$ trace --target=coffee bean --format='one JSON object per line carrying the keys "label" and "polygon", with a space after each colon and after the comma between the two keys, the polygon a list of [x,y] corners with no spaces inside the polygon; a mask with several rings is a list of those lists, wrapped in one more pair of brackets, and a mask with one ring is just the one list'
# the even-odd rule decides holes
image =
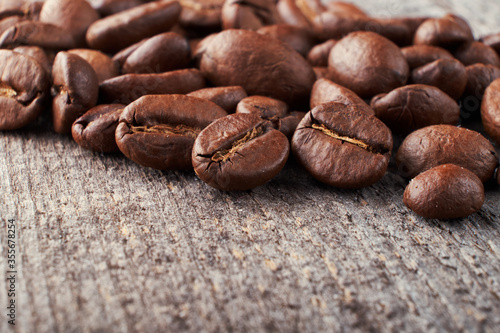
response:
{"label": "coffee bean", "polygon": [[457,125],[460,115],[460,109],[456,101],[439,89],[435,87],[424,85],[409,85],[395,89],[388,94],[375,95],[370,104],[378,118],[384,122],[394,133],[407,134],[417,129],[432,125],[442,124]]}
{"label": "coffee bean", "polygon": [[313,70],[315,74],[316,80],[316,81],[322,79],[333,80],[333,78],[330,69],[327,67],[313,67]]}
{"label": "coffee bean", "polygon": [[77,55],[66,52],[59,52],[55,58],[52,71],[53,83],[52,92],[53,96],[52,107],[53,120],[54,130],[58,133],[64,134],[70,132],[73,122],[91,108],[96,105],[98,97],[99,85],[97,76],[94,70],[89,63]]}
{"label": "coffee bean", "polygon": [[295,26],[287,24],[275,24],[273,25],[265,26],[257,30],[257,32],[277,39],[288,45],[293,49],[304,57],[306,57],[310,50],[315,45],[316,41],[310,29]]}
{"label": "coffee bean", "polygon": [[423,44],[426,45],[439,46],[448,49],[453,49],[467,42],[471,42],[474,38],[471,30],[467,23],[462,20],[458,17],[453,15],[447,15],[441,18],[432,18],[422,23],[416,31],[414,39],[414,44],[419,45]]}
{"label": "coffee bean", "polygon": [[401,50],[406,59],[411,70],[416,68],[427,64],[439,59],[454,59],[453,55],[448,51],[442,48],[436,46],[424,45],[414,45],[412,46],[405,47],[401,49]]}
{"label": "coffee bean", "polygon": [[45,49],[53,49],[57,50],[66,49],[71,49],[76,47],[76,43],[72,35],[68,31],[49,23],[30,21],[23,21],[6,30],[0,37],[0,48],[3,48],[22,45],[38,46]]}
{"label": "coffee bean", "polygon": [[1,20],[0,21],[0,36],[7,30],[9,29],[18,23],[22,22],[27,21],[27,18],[20,16],[9,16]]}
{"label": "coffee bean", "polygon": [[129,46],[141,40],[169,30],[177,21],[182,8],[177,1],[165,0],[160,0],[141,5],[109,16],[96,21],[88,28],[86,35],[86,39],[89,46],[96,49],[106,52],[116,52]]}
{"label": "coffee bean", "polygon": [[409,45],[413,44],[413,42],[416,32],[421,24],[430,18],[431,17],[399,17],[397,18],[393,18],[387,19],[391,22],[393,22],[396,24],[402,24],[406,26],[408,30],[407,40],[400,40],[401,46]]}
{"label": "coffee bean", "polygon": [[239,86],[231,86],[229,87],[220,87],[206,88],[191,92],[186,96],[190,96],[207,99],[211,101],[223,108],[226,112],[231,113],[235,113],[237,105],[243,98],[247,97],[247,94],[243,88]]}
{"label": "coffee bean", "polygon": [[73,37],[77,46],[80,47],[85,47],[86,45],[85,35],[88,28],[92,23],[100,18],[99,14],[91,6],[86,0],[46,0],[40,13],[40,22],[50,23],[55,25],[70,33]]}
{"label": "coffee bean", "polygon": [[481,106],[481,113],[482,123],[486,132],[499,146],[500,144],[500,79],[496,79],[486,88]]}
{"label": "coffee bean", "polygon": [[72,136],[78,145],[86,149],[98,152],[115,152],[119,150],[115,140],[115,131],[118,125],[119,119],[125,105],[119,104],[113,104],[107,105],[103,104],[92,108],[74,122],[72,126]]}
{"label": "coffee bean", "polygon": [[44,68],[36,61],[32,58],[10,50],[0,50],[0,130],[12,130],[21,128],[27,125],[34,120],[40,115],[44,108],[50,84],[50,80]]}
{"label": "coffee bean", "polygon": [[328,59],[330,51],[337,42],[338,41],[334,39],[330,39],[326,41],[313,47],[307,55],[307,59],[311,66],[318,67],[324,67],[328,66]]}
{"label": "coffee bean", "polygon": [[417,84],[423,84],[437,87],[446,93],[455,100],[458,100],[463,93],[467,82],[467,77],[465,69],[462,63],[454,59],[440,59],[430,63],[414,69],[411,73],[410,82]]}
{"label": "coffee bean", "polygon": [[496,34],[492,34],[482,37],[481,40],[484,44],[492,48],[496,51],[499,56],[500,54],[500,33],[494,33]]}
{"label": "coffee bean", "polygon": [[189,30],[206,34],[206,31],[215,31],[221,29],[221,25],[222,7],[225,1],[226,0],[181,0],[179,1],[182,6],[182,11],[180,15],[179,22],[180,26],[188,30]]}
{"label": "coffee bean", "polygon": [[[161,34],[157,35],[143,42],[139,46],[132,45],[133,50],[125,58],[119,60],[122,64],[121,69],[121,74],[142,73],[161,73],[179,69],[185,68],[189,65],[191,54],[190,46],[187,40],[179,34],[171,32]],[[128,53],[125,49],[123,52]]]}
{"label": "coffee bean", "polygon": [[335,82],[350,89],[363,98],[370,98],[380,93],[386,93],[405,84],[409,75],[409,69],[406,60],[397,46],[386,38],[372,32],[354,32],[339,41],[332,49],[329,56],[329,65]]}
{"label": "coffee bean", "polygon": [[494,49],[482,43],[483,42],[474,41],[473,42],[467,43],[458,48],[454,54],[457,59],[462,62],[465,66],[474,64],[478,63],[489,64],[495,66],[500,67],[500,56],[496,53]]}
{"label": "coffee bean", "polygon": [[342,104],[355,106],[356,109],[370,115],[374,115],[375,113],[373,109],[362,99],[352,91],[327,79],[318,79],[313,86],[310,103],[311,109],[321,104],[334,101]]}
{"label": "coffee bean", "polygon": [[500,68],[491,65],[475,64],[466,67],[467,82],[466,87],[461,99],[462,101],[462,120],[469,120],[478,118],[480,115],[481,102],[486,89],[492,82],[500,77]]}
{"label": "coffee bean", "polygon": [[86,0],[100,15],[104,17],[138,6],[143,4],[143,1],[139,0]]}
{"label": "coffee bean", "polygon": [[13,51],[20,53],[26,56],[28,56],[36,60],[45,70],[48,76],[50,76],[52,69],[52,61],[48,58],[47,54],[42,48],[35,46],[21,46],[14,48]]}
{"label": "coffee bean", "polygon": [[277,175],[286,163],[289,153],[289,143],[285,135],[273,128],[271,123],[253,114],[233,114],[216,121],[203,130],[196,139],[192,153],[192,161],[195,172],[202,181],[215,188],[228,191],[248,190],[264,184]]}
{"label": "coffee bean", "polygon": [[456,164],[472,171],[484,182],[491,180],[498,163],[498,156],[493,146],[487,139],[477,132],[463,128],[447,125],[433,125],[418,130],[407,136],[399,148],[395,158],[399,169],[403,175],[411,178],[429,169],[442,164]]}
{"label": "coffee bean", "polygon": [[312,22],[317,15],[324,11],[326,11],[326,7],[318,0],[308,0],[304,1],[288,0],[279,0],[276,6],[279,14],[282,19],[285,23],[301,27],[309,28],[312,27]]}
{"label": "coffee bean", "polygon": [[191,151],[195,139],[201,130],[217,119],[228,114],[224,110],[208,100],[181,95],[150,95],[142,97],[125,108],[120,118],[115,137],[118,146],[124,155],[135,162],[144,166],[162,170],[187,170],[192,168],[191,159]]}
{"label": "coffee bean", "polygon": [[453,219],[466,217],[480,210],[484,202],[485,197],[483,184],[479,178],[472,172],[462,167],[452,164],[445,164],[433,168],[420,174],[409,183],[405,190],[403,200],[405,205],[419,215],[426,218],[441,219]]}
{"label": "coffee bean", "polygon": [[341,188],[359,188],[372,185],[383,177],[387,169],[393,144],[391,132],[380,120],[359,110],[354,106],[333,102],[329,102],[316,107],[309,112],[299,124],[292,139],[292,150],[299,163],[316,179],[327,184]]}
{"label": "coffee bean", "polygon": [[111,78],[118,76],[119,74],[117,66],[109,56],[101,52],[96,50],[84,49],[73,49],[68,51],[69,53],[78,55],[89,63],[92,67],[96,73],[98,78],[98,82],[101,83]]}
{"label": "coffee bean", "polygon": [[315,78],[312,68],[302,56],[284,44],[278,43],[272,38],[252,31],[240,30],[226,30],[214,36],[205,44],[200,63],[200,70],[215,86],[228,86],[237,85],[242,86],[249,95],[263,95],[282,100],[290,104],[307,101]]}
{"label": "coffee bean", "polygon": [[231,29],[236,29],[257,30],[264,26],[280,23],[281,19],[278,12],[274,1],[270,0],[226,0],[222,8],[222,26],[224,30]]}
{"label": "coffee bean", "polygon": [[186,69],[173,71],[159,74],[130,74],[118,76],[104,81],[100,86],[100,92],[102,100],[107,103],[115,103],[128,104],[145,95],[172,94],[186,94],[193,91],[201,89],[205,87],[205,79],[199,70],[193,69]]}
{"label": "coffee bean", "polygon": [[279,118],[279,123],[277,129],[281,132],[290,140],[291,140],[293,136],[298,125],[306,115],[306,112],[298,111],[292,111],[286,116],[280,119]]}

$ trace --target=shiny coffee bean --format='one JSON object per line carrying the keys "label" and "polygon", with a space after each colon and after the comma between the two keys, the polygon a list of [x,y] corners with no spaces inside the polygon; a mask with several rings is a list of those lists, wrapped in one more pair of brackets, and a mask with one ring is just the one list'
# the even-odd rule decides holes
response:
{"label": "shiny coffee bean", "polygon": [[464,120],[475,119],[480,116],[481,102],[486,88],[494,81],[500,77],[500,68],[491,65],[479,64],[475,64],[466,67],[467,82],[466,87],[461,99],[462,101],[462,117]]}
{"label": "shiny coffee bean", "polygon": [[462,62],[465,66],[472,65],[478,63],[487,64],[495,66],[500,67],[500,57],[494,49],[482,43],[483,42],[473,41],[474,42],[467,43],[458,48],[454,54],[457,59]]}
{"label": "shiny coffee bean", "polygon": [[205,88],[188,93],[187,96],[191,96],[206,99],[211,101],[223,108],[226,112],[230,113],[234,113],[238,104],[243,98],[247,97],[247,94],[243,88],[239,86],[232,86],[228,87],[219,87]]}
{"label": "shiny coffee bean", "polygon": [[264,26],[281,23],[281,19],[273,0],[226,0],[222,8],[222,26],[224,30],[231,29],[238,29],[253,30],[255,31]]}
{"label": "shiny coffee bean", "polygon": [[321,104],[334,101],[335,102],[355,106],[355,109],[371,115],[375,114],[374,110],[362,99],[352,91],[327,79],[318,79],[313,86],[311,94],[310,105],[311,109]]}
{"label": "shiny coffee bean", "polygon": [[162,170],[185,170],[192,169],[191,152],[195,139],[201,130],[217,119],[228,115],[225,111],[210,101],[194,97],[172,94],[174,95],[151,95],[142,97],[125,108],[120,118],[115,137],[119,148],[125,156],[137,163],[144,166]]}
{"label": "shiny coffee bean", "polygon": [[115,103],[128,104],[145,95],[174,94],[185,94],[205,87],[205,79],[199,70],[193,68],[191,69],[186,69],[157,74],[128,74],[115,77],[104,81],[100,86],[100,95],[102,100],[107,103]]}
{"label": "shiny coffee bean", "polygon": [[52,69],[52,62],[47,55],[47,54],[42,48],[35,46],[21,46],[14,48],[13,51],[20,53],[26,56],[28,56],[36,60],[45,70],[49,76],[50,76]]}
{"label": "shiny coffee bean", "polygon": [[177,21],[181,11],[181,6],[177,1],[165,0],[161,0],[144,4],[103,18],[94,22],[88,29],[86,35],[87,44],[91,47],[105,52],[112,53],[121,50],[141,40],[169,30]]}
{"label": "shiny coffee bean", "polygon": [[483,184],[479,178],[472,172],[462,167],[452,164],[445,164],[433,168],[422,173],[413,179],[408,185],[405,190],[403,200],[405,205],[419,215],[426,218],[441,219],[453,219],[466,217],[480,210],[484,202],[485,197]]}
{"label": "shiny coffee bean", "polygon": [[324,42],[313,47],[307,55],[307,59],[311,66],[316,67],[324,67],[328,66],[328,59],[330,51],[337,42],[338,41],[334,39],[330,39]]}
{"label": "shiny coffee bean", "polygon": [[442,48],[436,46],[424,45],[414,45],[412,46],[405,47],[401,49],[403,54],[406,59],[411,70],[416,68],[422,66],[440,59],[454,59],[453,55],[448,51]]}
{"label": "shiny coffee bean", "polygon": [[407,136],[399,148],[396,157],[398,168],[404,176],[411,178],[429,169],[439,165],[449,163],[458,165],[473,171],[484,183],[492,178],[498,163],[498,156],[493,146],[487,139],[477,132],[463,128],[447,125],[433,125],[418,130]]}
{"label": "shiny coffee bean", "polygon": [[405,84],[409,75],[409,68],[405,58],[398,47],[386,38],[372,32],[354,32],[340,40],[332,49],[329,56],[329,66],[335,82],[350,89],[363,98],[369,98],[381,93],[386,93]]}
{"label": "shiny coffee bean", "polygon": [[440,59],[435,61],[414,69],[411,73],[410,81],[415,84],[421,84],[434,86],[440,89],[457,101],[463,93],[467,82],[467,77],[465,68],[459,60],[451,59]]}
{"label": "shiny coffee bean", "polygon": [[0,36],[7,30],[11,28],[15,25],[21,22],[27,21],[29,20],[25,17],[19,16],[9,16],[5,18],[0,20]]}
{"label": "shiny coffee bean", "polygon": [[206,31],[216,31],[221,29],[221,25],[222,7],[225,1],[226,0],[181,0],[179,1],[182,6],[182,11],[179,18],[179,22],[180,26],[188,30],[189,30],[206,34]]}
{"label": "shiny coffee bean", "polygon": [[38,46],[45,49],[51,49],[58,50],[75,48],[76,44],[75,40],[69,32],[59,27],[52,24],[36,21],[23,21],[6,30],[0,37],[0,48],[13,47],[21,45],[25,45]]}
{"label": "shiny coffee bean", "polygon": [[44,108],[50,85],[50,78],[41,64],[32,58],[10,50],[0,50],[0,130],[12,130],[21,128],[27,125],[34,120],[40,115]]}
{"label": "shiny coffee bean", "polygon": [[104,104],[92,108],[74,122],[72,126],[72,136],[78,145],[86,149],[98,152],[115,152],[119,150],[115,140],[115,131],[118,125],[119,119],[125,105],[119,104],[112,104],[108,105]]}
{"label": "shiny coffee bean", "polygon": [[53,123],[55,132],[63,134],[70,133],[73,122],[91,108],[95,106],[97,102],[99,87],[98,78],[94,70],[89,63],[77,55],[66,52],[59,52],[55,58],[52,70],[53,84],[52,90],[53,98],[52,105]]}
{"label": "shiny coffee bean", "polygon": [[446,15],[441,18],[431,18],[421,24],[415,33],[414,42],[415,45],[426,45],[439,46],[446,49],[453,49],[465,43],[470,42],[474,39],[471,29],[463,19],[453,15]]}
{"label": "shiny coffee bean", "polygon": [[481,106],[481,113],[482,123],[487,134],[495,141],[497,145],[500,145],[500,79],[497,79],[491,83],[485,91],[483,99]]}
{"label": "shiny coffee bean", "polygon": [[216,121],[203,130],[196,139],[192,153],[192,162],[195,172],[202,181],[215,188],[228,191],[248,190],[264,184],[277,175],[286,163],[289,153],[289,143],[287,138],[279,131],[273,128],[271,123],[253,114],[233,114]]}
{"label": "shiny coffee bean", "polygon": [[78,55],[89,63],[92,67],[96,73],[98,78],[99,83],[103,82],[119,75],[118,69],[116,65],[109,56],[101,52],[96,50],[84,49],[73,49],[68,51],[69,53]]}
{"label": "shiny coffee bean", "polygon": [[329,185],[341,188],[359,188],[372,185],[383,177],[387,169],[393,144],[391,132],[380,120],[359,110],[355,106],[333,102],[329,102],[316,107],[309,112],[299,124],[292,139],[292,150],[296,159],[314,178]]}
{"label": "shiny coffee bean", "polygon": [[460,117],[460,109],[457,103],[445,93],[436,87],[424,85],[409,85],[398,88],[387,94],[378,95],[373,98],[370,104],[378,118],[384,122],[394,133],[407,134],[417,129],[432,125],[443,124],[456,125]]}
{"label": "shiny coffee bean", "polygon": [[316,41],[310,29],[305,28],[281,23],[283,24],[276,24],[263,27],[257,30],[257,32],[277,39],[281,41],[289,46],[304,57],[306,57],[309,52],[316,43]]}
{"label": "shiny coffee bean", "polygon": [[295,0],[279,0],[276,5],[278,12],[284,23],[306,28],[311,28],[313,19],[322,12],[326,11],[326,7],[318,0],[309,0],[305,1]]}

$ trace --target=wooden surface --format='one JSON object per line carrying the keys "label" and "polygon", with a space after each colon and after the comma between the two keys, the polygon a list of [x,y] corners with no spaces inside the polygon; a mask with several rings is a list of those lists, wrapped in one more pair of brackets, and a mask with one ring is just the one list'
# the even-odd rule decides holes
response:
{"label": "wooden surface", "polygon": [[[401,201],[406,182],[391,171],[377,185],[357,191],[336,190],[316,182],[292,162],[271,183],[248,192],[226,193],[209,188],[190,172],[161,172],[141,167],[119,155],[103,155],[82,150],[68,137],[59,136],[42,127],[48,123],[44,119],[37,125],[21,131],[0,133],[0,269],[7,272],[7,219],[15,219],[17,227],[16,327],[7,324],[7,280],[0,278],[0,332],[255,332],[268,331],[291,332],[461,332],[497,332],[500,327],[500,188],[489,185],[484,209],[466,219],[451,221],[426,220],[410,212]],[[397,15],[439,15],[452,11],[469,19],[477,36],[500,29],[500,6],[492,1],[440,0],[413,1],[403,4],[395,1],[357,2],[371,14],[389,17]]]}

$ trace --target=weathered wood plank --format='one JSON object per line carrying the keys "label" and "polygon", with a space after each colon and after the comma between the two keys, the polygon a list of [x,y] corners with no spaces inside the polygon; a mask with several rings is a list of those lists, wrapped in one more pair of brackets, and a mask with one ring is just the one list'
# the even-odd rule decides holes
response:
{"label": "weathered wood plank", "polygon": [[[500,192],[495,185],[488,189],[486,203],[481,211],[466,219],[448,222],[423,219],[410,212],[401,201],[406,181],[390,171],[376,186],[356,191],[337,190],[318,183],[291,162],[279,176],[268,184],[248,192],[226,193],[209,188],[189,172],[162,172],[140,167],[120,156],[97,154],[82,150],[68,137],[62,137],[43,129],[44,122],[22,131],[0,133],[0,215],[3,226],[11,218],[16,220],[18,231],[17,332],[89,332],[186,331],[201,332],[238,331],[336,331],[341,332],[364,331],[451,331],[494,332],[500,325]],[[404,4],[396,1],[372,2],[355,1],[372,14],[382,16],[407,15],[440,15],[450,10],[468,17],[477,36],[500,29],[500,7],[487,1],[426,0]],[[4,226],[0,233],[0,266],[5,272],[7,236]],[[3,310],[7,287],[5,279],[0,279],[0,297]],[[12,330],[5,317],[1,317],[0,332]]]}

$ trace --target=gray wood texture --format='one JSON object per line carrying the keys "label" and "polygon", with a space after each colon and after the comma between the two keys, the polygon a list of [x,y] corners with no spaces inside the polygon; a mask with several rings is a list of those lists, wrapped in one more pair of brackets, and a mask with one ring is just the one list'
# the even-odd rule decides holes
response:
{"label": "gray wood texture", "polygon": [[[401,201],[406,182],[392,170],[375,186],[356,191],[338,190],[318,183],[291,162],[276,179],[265,185],[248,192],[226,193],[209,188],[189,172],[161,172],[139,166],[117,154],[103,155],[82,150],[68,137],[56,135],[47,128],[47,120],[21,131],[0,133],[0,271],[7,272],[7,219],[15,219],[17,227],[16,327],[6,323],[7,282],[3,274],[0,279],[0,332],[399,332],[498,332],[500,328],[500,190],[496,185],[488,186],[486,201],[482,210],[466,219],[450,221],[425,220],[410,212]],[[469,20],[477,36],[500,30],[500,5],[495,1],[429,0],[406,2],[392,1],[355,2],[374,15],[389,17],[403,15],[441,15],[447,12],[459,13]]]}

